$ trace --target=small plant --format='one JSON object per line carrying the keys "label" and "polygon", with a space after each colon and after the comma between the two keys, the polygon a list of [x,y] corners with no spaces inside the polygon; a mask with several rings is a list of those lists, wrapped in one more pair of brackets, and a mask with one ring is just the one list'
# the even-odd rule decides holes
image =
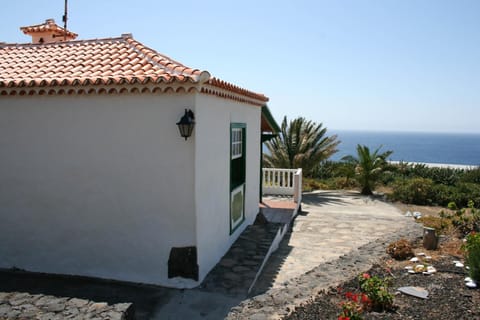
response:
{"label": "small plant", "polygon": [[454,202],[449,203],[448,209],[455,210],[455,214],[447,215],[446,218],[450,220],[452,225],[457,229],[462,236],[466,235],[472,231],[480,232],[480,214],[479,210],[475,208],[475,204],[471,199],[468,202],[467,208],[458,208]]}
{"label": "small plant", "polygon": [[358,277],[361,290],[367,295],[371,302],[371,307],[373,310],[382,311],[391,309],[393,306],[393,295],[388,291],[389,287],[389,283],[388,279],[383,279],[377,276],[372,276],[367,273],[364,273]]}
{"label": "small plant", "polygon": [[445,234],[449,229],[452,225],[451,219],[449,215],[449,214],[444,211],[439,212],[439,217],[431,216],[424,216],[416,220],[416,222],[421,223],[426,227],[432,228],[435,229],[438,234]]}
{"label": "small plant", "polygon": [[387,248],[386,252],[393,258],[397,260],[404,260],[406,259],[414,256],[414,254],[412,250],[412,247],[409,241],[405,239],[401,239],[399,240],[394,242],[390,244]]}
{"label": "small plant", "polygon": [[337,320],[362,320],[364,311],[370,309],[371,302],[367,295],[362,293],[358,294],[350,292],[346,292],[345,297],[347,300],[341,303],[342,312],[341,312]]}
{"label": "small plant", "polygon": [[463,247],[465,253],[466,261],[469,267],[469,274],[472,279],[478,283],[480,283],[480,234],[473,231],[466,237],[466,242]]}

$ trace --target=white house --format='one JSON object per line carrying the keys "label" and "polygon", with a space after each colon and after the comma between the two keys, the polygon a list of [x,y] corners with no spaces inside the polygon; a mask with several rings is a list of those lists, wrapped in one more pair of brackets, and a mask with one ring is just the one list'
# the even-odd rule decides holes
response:
{"label": "white house", "polygon": [[[29,271],[81,275],[179,287],[193,287],[199,284],[246,227],[253,222],[259,210],[261,137],[278,128],[265,105],[269,98],[212,77],[208,72],[187,67],[141,44],[128,34],[115,38],[74,41],[77,35],[61,28],[50,19],[43,24],[20,28],[24,33],[32,36],[33,44],[0,44],[0,268],[18,267]],[[178,125],[186,109],[194,119],[195,125],[192,135],[186,139],[180,136]]]}

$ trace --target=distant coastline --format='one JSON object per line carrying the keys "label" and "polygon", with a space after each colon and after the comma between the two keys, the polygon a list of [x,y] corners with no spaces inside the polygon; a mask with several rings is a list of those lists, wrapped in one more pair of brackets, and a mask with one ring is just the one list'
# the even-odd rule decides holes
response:
{"label": "distant coastline", "polygon": [[390,161],[388,162],[392,164],[396,164],[405,163],[411,165],[425,165],[426,167],[433,168],[448,168],[452,169],[469,170],[474,170],[479,168],[479,166],[477,165],[467,165],[451,164],[431,163],[414,162],[394,161]]}
{"label": "distant coastline", "polygon": [[372,151],[381,146],[381,151],[393,150],[393,154],[391,155],[390,160],[395,161],[413,163],[422,163],[438,167],[475,167],[480,165],[480,134],[472,133],[460,133],[392,132],[330,130],[329,134],[336,134],[341,142],[338,147],[339,151],[332,156],[331,160],[338,161],[345,155],[356,155],[356,146],[359,144],[368,146]]}

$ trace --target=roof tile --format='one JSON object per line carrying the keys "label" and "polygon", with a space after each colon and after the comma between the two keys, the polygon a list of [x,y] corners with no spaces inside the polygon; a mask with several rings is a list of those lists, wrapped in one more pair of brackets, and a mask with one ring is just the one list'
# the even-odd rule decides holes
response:
{"label": "roof tile", "polygon": [[[40,44],[0,44],[0,88],[14,88],[19,87],[87,85],[91,84],[102,85],[113,85],[138,83],[143,84],[152,83],[156,84],[172,82],[173,81],[199,83],[203,85],[208,85],[265,103],[268,99],[263,95],[248,91],[226,82],[211,77],[208,72],[188,67],[143,45],[135,40],[130,36],[123,36],[118,38],[99,39]],[[202,88],[202,92],[212,92]]]}

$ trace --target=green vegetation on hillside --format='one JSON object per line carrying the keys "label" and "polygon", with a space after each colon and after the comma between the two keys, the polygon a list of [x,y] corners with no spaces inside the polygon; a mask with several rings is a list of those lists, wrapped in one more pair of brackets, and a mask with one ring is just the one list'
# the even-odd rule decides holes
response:
{"label": "green vegetation on hillside", "polygon": [[[397,164],[385,163],[379,176],[377,188],[387,195],[392,201],[399,201],[409,204],[447,206],[451,202],[455,202],[458,207],[467,207],[471,199],[476,207],[480,207],[480,168],[467,170],[463,169],[429,167],[422,164],[413,164],[403,163]],[[334,162],[325,160],[316,170],[311,179],[305,179],[304,190],[308,191],[316,189],[353,189],[362,190],[362,185],[355,179],[356,163],[349,161]]]}

